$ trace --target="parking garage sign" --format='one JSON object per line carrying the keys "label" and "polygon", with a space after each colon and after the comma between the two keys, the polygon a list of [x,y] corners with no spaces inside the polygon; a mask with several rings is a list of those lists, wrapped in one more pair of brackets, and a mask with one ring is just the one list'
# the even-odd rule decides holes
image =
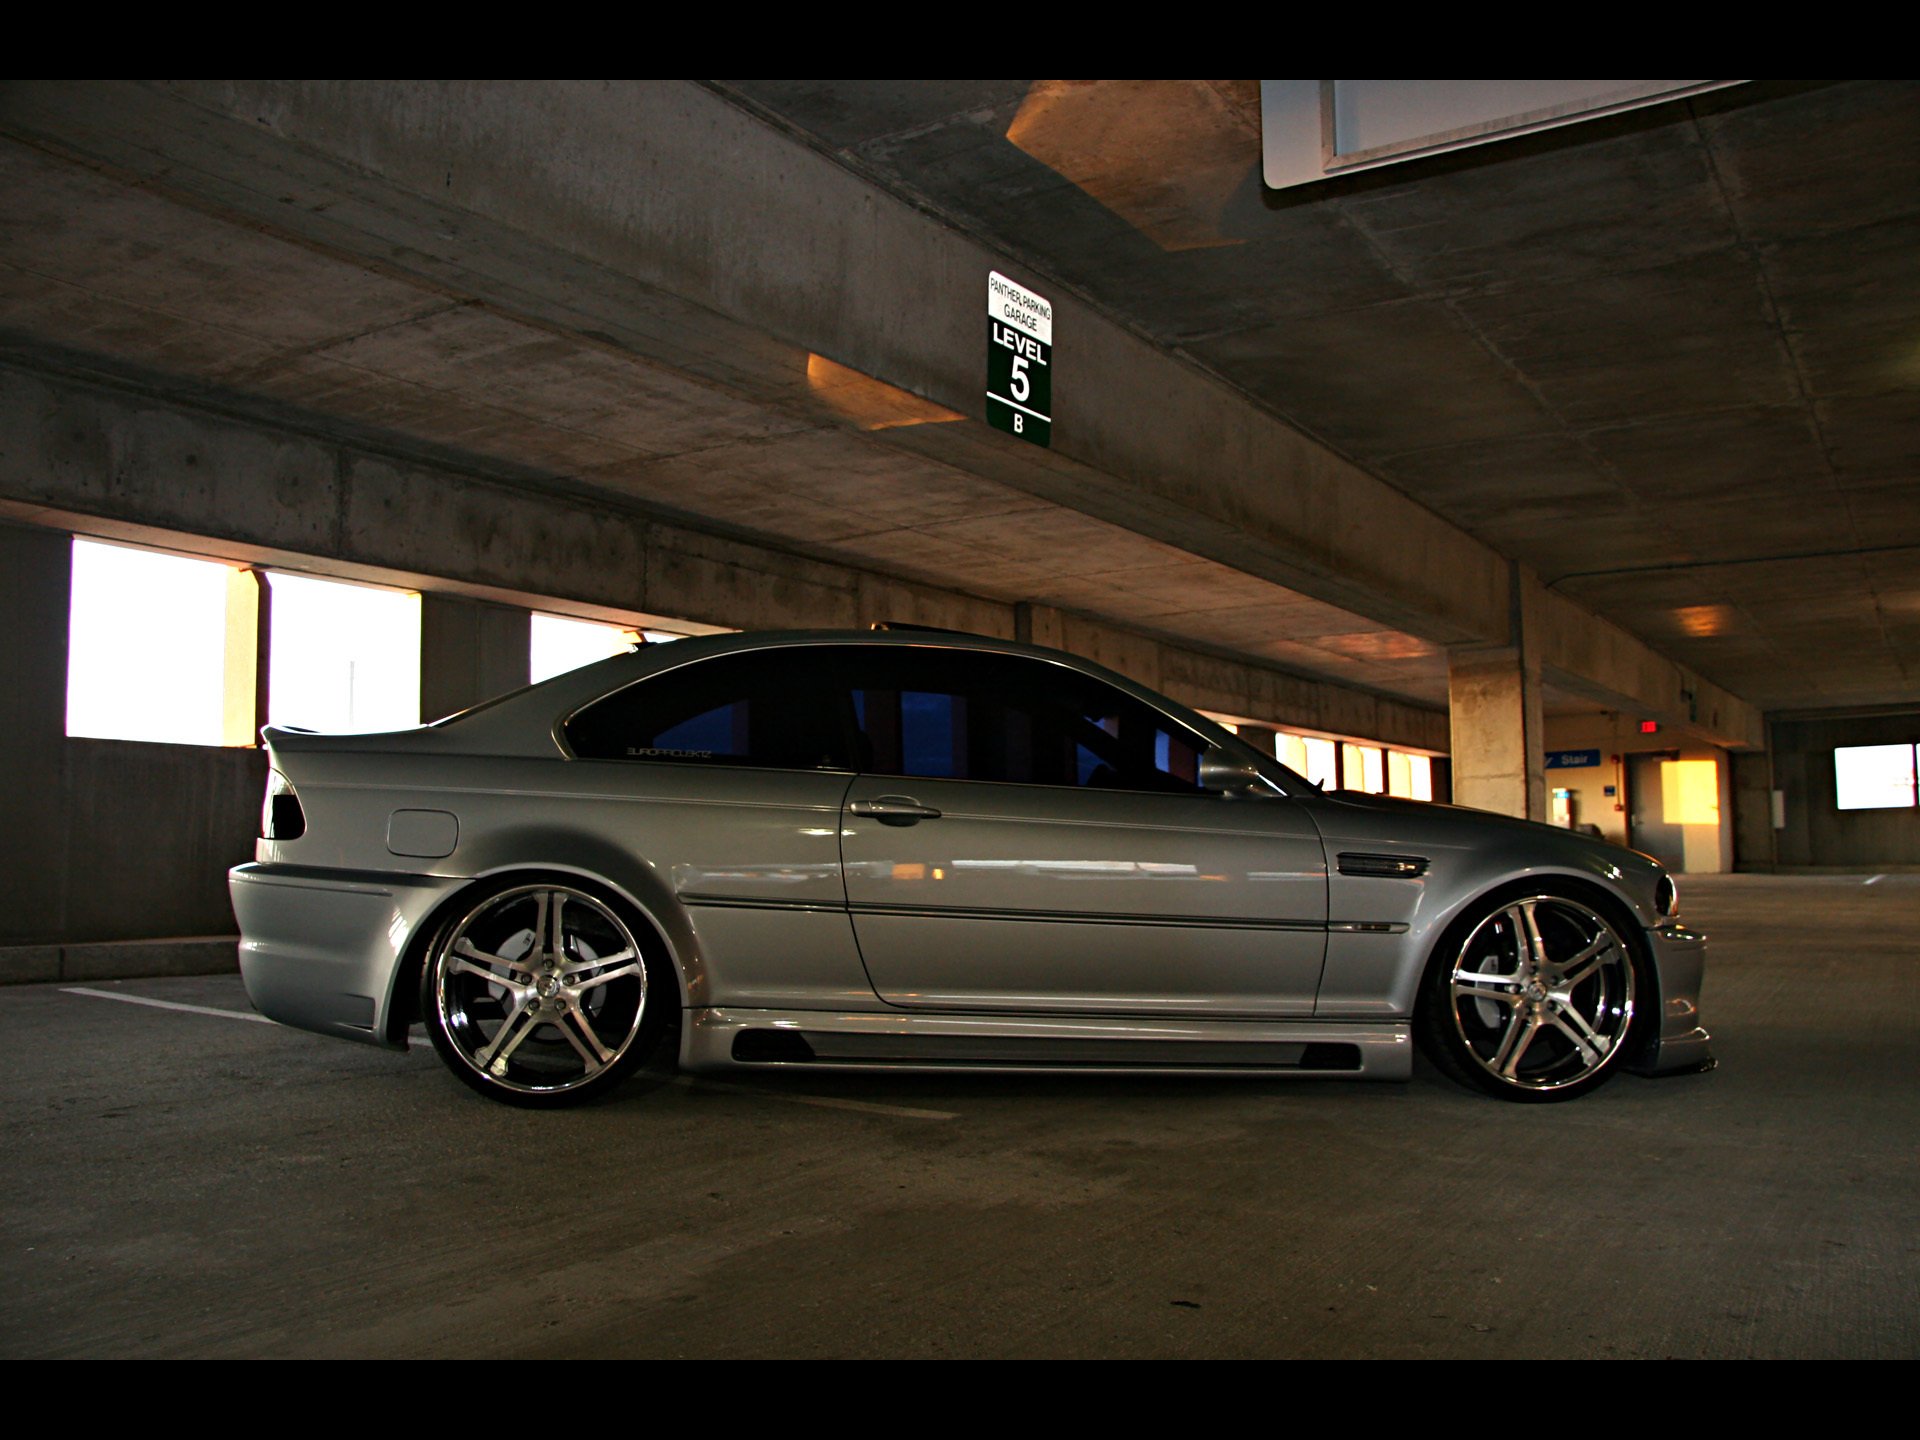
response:
{"label": "parking garage sign", "polygon": [[1050,445],[1051,405],[1052,309],[1048,300],[1018,285],[997,272],[990,272],[988,290],[989,333],[987,399],[988,419],[994,427],[1044,447]]}

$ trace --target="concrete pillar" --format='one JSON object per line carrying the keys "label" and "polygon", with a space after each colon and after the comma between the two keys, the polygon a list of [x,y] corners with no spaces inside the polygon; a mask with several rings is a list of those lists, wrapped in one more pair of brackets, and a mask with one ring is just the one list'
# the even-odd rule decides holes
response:
{"label": "concrete pillar", "polygon": [[254,642],[255,646],[252,733],[251,743],[259,745],[261,733],[269,722],[270,702],[272,611],[272,586],[265,568],[255,567],[248,572],[254,584],[255,622]]}
{"label": "concrete pillar", "polygon": [[1777,865],[1777,833],[1774,827],[1774,779],[1771,751],[1733,752],[1729,757],[1731,769],[1733,844],[1732,870],[1771,872]]}
{"label": "concrete pillar", "polygon": [[454,595],[425,592],[421,597],[421,720],[427,723],[528,684],[530,676],[530,611]]}
{"label": "concrete pillar", "polygon": [[1065,645],[1063,614],[1054,607],[1030,601],[1020,601],[1014,606],[1015,638],[1022,642],[1059,649]]}
{"label": "concrete pillar", "polygon": [[1535,612],[1539,581],[1522,567],[1513,566],[1508,644],[1497,646],[1457,646],[1449,650],[1449,703],[1451,742],[1451,780],[1454,803],[1534,820],[1547,819],[1544,773],[1545,750],[1537,628],[1528,621]]}
{"label": "concrete pillar", "polygon": [[5,637],[0,664],[0,945],[57,938],[65,927],[67,816],[63,793],[72,540],[67,534],[52,530],[0,525],[0,631]]}

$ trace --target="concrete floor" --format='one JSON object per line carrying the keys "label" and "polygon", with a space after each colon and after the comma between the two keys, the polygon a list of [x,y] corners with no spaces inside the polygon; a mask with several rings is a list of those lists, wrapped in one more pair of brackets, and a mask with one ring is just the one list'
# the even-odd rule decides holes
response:
{"label": "concrete floor", "polygon": [[751,1083],[639,1082],[596,1108],[547,1117],[487,1104],[447,1077],[427,1047],[399,1056],[215,1014],[115,1002],[105,994],[245,1012],[235,977],[1,990],[0,1356],[1632,1356],[1915,1356],[1920,1347],[1920,1186],[1916,1185],[1920,876],[1684,879],[1683,912],[1715,938],[1705,1005],[1722,1065],[1714,1074],[1649,1083],[1630,1076],[1571,1106],[1517,1107],[1480,1100],[1422,1068],[1412,1085],[1067,1079],[752,1077]]}

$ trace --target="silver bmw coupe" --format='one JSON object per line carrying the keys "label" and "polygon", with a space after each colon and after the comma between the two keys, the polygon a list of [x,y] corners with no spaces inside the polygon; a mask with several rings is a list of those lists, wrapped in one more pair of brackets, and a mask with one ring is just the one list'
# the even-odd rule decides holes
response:
{"label": "silver bmw coupe", "polygon": [[682,1068],[1044,1071],[1407,1079],[1415,1045],[1454,1079],[1505,1099],[1543,1102],[1582,1095],[1624,1069],[1663,1075],[1712,1065],[1697,1006],[1706,942],[1677,921],[1674,882],[1652,858],[1562,830],[1467,809],[1321,790],[1206,718],[1096,665],[1060,652],[970,635],[896,630],[735,634],[641,647],[413,731],[335,736],[268,728],[271,770],[256,860],[230,872],[245,985],[260,1012],[293,1027],[401,1049],[418,1021],[453,1074],[489,1097],[533,1107],[575,1103],[615,1087],[672,1034]]}

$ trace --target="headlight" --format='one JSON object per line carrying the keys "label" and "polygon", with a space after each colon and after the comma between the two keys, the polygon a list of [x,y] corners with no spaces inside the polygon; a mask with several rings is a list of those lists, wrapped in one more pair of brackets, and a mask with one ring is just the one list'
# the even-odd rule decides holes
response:
{"label": "headlight", "polygon": [[1654,898],[1657,912],[1661,917],[1671,917],[1677,913],[1677,887],[1671,875],[1663,871],[1656,885]]}

